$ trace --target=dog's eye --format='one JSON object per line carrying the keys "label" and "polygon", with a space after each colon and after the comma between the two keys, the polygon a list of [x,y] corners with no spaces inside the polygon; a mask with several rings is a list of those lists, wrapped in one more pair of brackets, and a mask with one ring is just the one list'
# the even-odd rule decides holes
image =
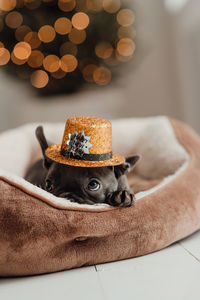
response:
{"label": "dog's eye", "polygon": [[100,187],[100,183],[96,180],[91,180],[88,185],[88,189],[91,191],[97,191]]}
{"label": "dog's eye", "polygon": [[45,186],[47,191],[49,192],[53,191],[54,187],[51,181],[50,180],[46,180]]}

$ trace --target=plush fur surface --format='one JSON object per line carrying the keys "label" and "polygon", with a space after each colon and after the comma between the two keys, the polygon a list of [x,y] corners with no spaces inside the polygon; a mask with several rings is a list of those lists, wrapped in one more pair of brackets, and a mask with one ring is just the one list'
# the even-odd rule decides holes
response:
{"label": "plush fur surface", "polygon": [[[129,208],[91,207],[63,207],[57,202],[60,198],[50,200],[49,195],[39,194],[38,190],[34,190],[21,179],[24,169],[21,165],[17,166],[10,163],[6,164],[1,151],[2,168],[0,186],[0,276],[18,276],[44,273],[128,258],[146,254],[160,249],[192,233],[200,228],[200,140],[199,136],[187,126],[177,121],[171,121],[172,126],[165,131],[165,124],[170,124],[168,120],[155,118],[151,124],[161,125],[158,120],[165,120],[163,124],[163,132],[160,136],[162,140],[149,144],[144,140],[149,147],[148,152],[152,151],[153,163],[149,162],[148,166],[141,165],[136,175],[130,174],[129,182],[138,192],[145,191],[138,199],[135,205]],[[133,137],[131,145],[130,136],[122,154],[129,154],[136,149],[139,143],[140,135],[138,130],[138,136]],[[114,126],[114,137],[127,133],[127,129],[123,131],[124,123],[131,122],[131,120],[117,122]],[[30,163],[30,156],[26,153],[24,157],[24,167]],[[134,130],[134,125],[138,125],[137,120],[133,119],[128,131]],[[148,124],[149,120],[138,120],[143,128],[144,123]],[[18,157],[18,145],[12,149]],[[24,141],[24,146],[30,147],[30,151],[33,151],[29,143]],[[9,134],[14,135],[8,132],[3,137],[7,142]],[[4,144],[4,154],[7,158],[6,148],[8,142]],[[163,154],[167,152],[166,145],[168,145],[168,154],[165,160]],[[177,142],[170,148],[172,140]],[[173,139],[169,140],[166,132],[170,133],[169,137]],[[148,133],[154,136],[154,130]],[[168,175],[167,179],[161,180]],[[140,149],[144,148],[144,143]],[[12,166],[14,170],[11,174]],[[162,132],[161,128],[157,131]]]}

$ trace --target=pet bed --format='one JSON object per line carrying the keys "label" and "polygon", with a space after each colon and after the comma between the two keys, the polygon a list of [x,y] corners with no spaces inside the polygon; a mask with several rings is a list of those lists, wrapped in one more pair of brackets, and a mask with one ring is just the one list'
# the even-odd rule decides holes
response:
{"label": "pet bed", "polygon": [[[0,262],[0,276],[17,276],[48,273],[88,265],[113,261],[143,255],[163,248],[178,240],[187,236],[200,228],[200,138],[192,129],[180,122],[163,117],[154,117],[153,118],[123,119],[113,121],[113,151],[126,156],[132,154],[142,154],[142,159],[133,173],[129,174],[129,181],[136,193],[136,205],[126,208],[115,208],[105,204],[93,205],[84,205],[71,202],[65,199],[58,198],[25,181],[23,177],[28,167],[41,156],[40,148],[34,134],[34,130],[38,124],[29,124],[6,132],[0,135]],[[56,143],[61,140],[63,131],[63,124],[43,124],[47,138]]]}

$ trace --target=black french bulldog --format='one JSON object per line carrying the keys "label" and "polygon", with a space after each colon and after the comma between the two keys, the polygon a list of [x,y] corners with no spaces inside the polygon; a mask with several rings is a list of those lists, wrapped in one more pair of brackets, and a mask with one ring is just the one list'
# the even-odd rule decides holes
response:
{"label": "black french bulldog", "polygon": [[26,180],[35,185],[53,194],[58,197],[66,198],[73,202],[76,202],[84,204],[106,203],[115,206],[129,206],[134,203],[134,196],[133,192],[130,188],[125,173],[132,170],[134,166],[140,157],[137,155],[126,158],[126,162],[118,166],[98,167],[78,167],[70,166],[58,163],[51,160],[45,155],[45,151],[49,146],[43,132],[43,127],[38,126],[35,133],[41,147],[43,155],[43,159],[38,160],[28,171],[25,177]]}

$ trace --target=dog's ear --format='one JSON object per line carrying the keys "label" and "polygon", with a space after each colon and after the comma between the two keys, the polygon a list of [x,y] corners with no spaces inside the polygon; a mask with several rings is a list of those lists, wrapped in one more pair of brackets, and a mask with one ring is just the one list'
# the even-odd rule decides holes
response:
{"label": "dog's ear", "polygon": [[38,126],[35,131],[35,134],[39,143],[43,154],[44,160],[44,167],[48,169],[52,163],[52,161],[46,156],[45,152],[48,147],[48,144],[46,138],[44,134],[43,128],[42,126]]}
{"label": "dog's ear", "polygon": [[138,155],[134,155],[136,156],[127,157],[124,163],[120,165],[114,167],[114,170],[116,178],[118,178],[123,175],[127,172],[129,172],[133,169],[135,165],[138,161],[140,158],[140,156]]}

